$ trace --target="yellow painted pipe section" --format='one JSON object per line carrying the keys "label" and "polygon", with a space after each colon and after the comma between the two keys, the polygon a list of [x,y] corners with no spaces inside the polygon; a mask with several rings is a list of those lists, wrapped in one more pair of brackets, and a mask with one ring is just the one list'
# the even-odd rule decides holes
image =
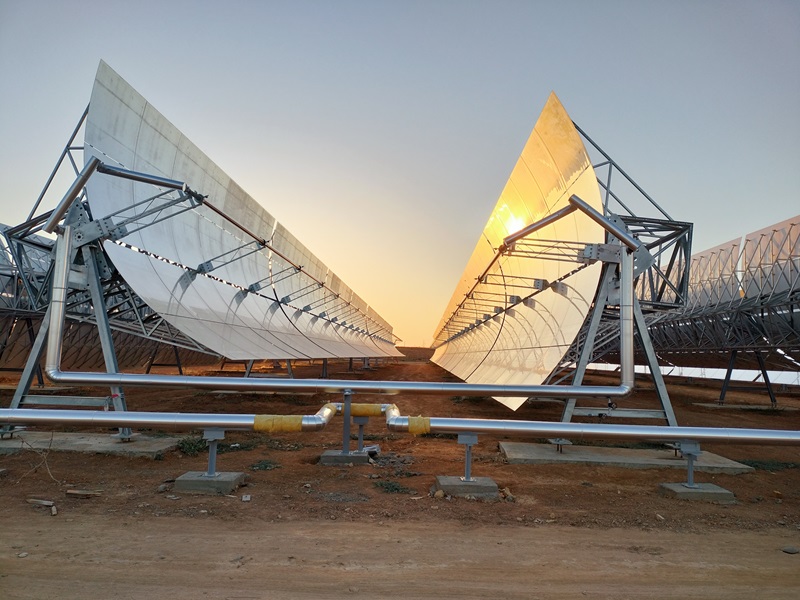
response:
{"label": "yellow painted pipe section", "polygon": [[414,435],[420,435],[430,433],[430,417],[422,417],[420,416],[416,417],[408,416],[409,423],[408,432]]}
{"label": "yellow painted pipe section", "polygon": [[384,414],[381,409],[381,404],[359,403],[351,403],[351,416],[356,417],[380,417]]}
{"label": "yellow painted pipe section", "polygon": [[259,432],[273,433],[282,432],[301,432],[303,415],[256,415],[254,421],[253,430]]}

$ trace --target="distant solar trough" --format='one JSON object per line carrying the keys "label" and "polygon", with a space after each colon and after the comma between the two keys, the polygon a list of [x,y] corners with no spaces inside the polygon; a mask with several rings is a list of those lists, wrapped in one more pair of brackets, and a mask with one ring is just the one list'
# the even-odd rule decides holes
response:
{"label": "distant solar trough", "polygon": [[668,364],[691,367],[732,369],[734,364],[741,369],[766,369],[778,371],[797,371],[800,364],[800,221],[799,215],[701,252],[692,257],[688,299],[685,307],[652,326],[651,333],[659,353]]}
{"label": "distant solar trough", "polygon": [[108,216],[103,222],[112,229],[119,218],[134,218],[124,230],[114,231],[114,241],[105,241],[102,246],[127,283],[148,305],[182,333],[218,354],[233,360],[391,357],[401,355],[395,348],[392,327],[345,284],[112,69],[101,62],[95,81],[85,128],[85,162],[95,157],[105,164],[187,183],[188,188],[176,190],[122,178],[96,175],[87,184],[88,201],[94,217]]}
{"label": "distant solar trough", "polygon": [[[435,336],[433,361],[468,383],[540,385],[563,358],[583,325],[597,291],[601,269],[600,263],[588,264],[577,261],[577,255],[587,244],[605,242],[603,228],[581,212],[575,212],[517,241],[509,248],[503,248],[504,238],[567,207],[571,196],[575,195],[602,214],[603,208],[595,172],[577,130],[555,94],[551,94],[493,210],[441,320]],[[514,410],[522,405],[526,398],[496,398]]]}

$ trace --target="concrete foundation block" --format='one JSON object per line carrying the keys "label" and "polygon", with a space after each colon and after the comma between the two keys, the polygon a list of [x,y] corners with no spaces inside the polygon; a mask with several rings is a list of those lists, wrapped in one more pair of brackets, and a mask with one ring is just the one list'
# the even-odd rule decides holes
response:
{"label": "concrete foundation block", "polygon": [[31,431],[14,431],[14,437],[0,439],[0,454],[12,454],[20,451],[24,448],[30,448],[36,450],[86,453],[144,457],[152,459],[160,459],[165,453],[174,449],[181,438],[176,437],[152,437],[135,433],[130,442],[122,442],[114,436],[105,434]]}
{"label": "concrete foundation block", "polygon": [[362,452],[352,451],[348,453],[344,453],[340,450],[326,450],[321,456],[319,460],[319,465],[332,466],[338,466],[350,464],[357,465],[370,464],[370,455],[367,451]]}
{"label": "concrete foundation block", "polygon": [[730,491],[713,484],[707,483],[699,483],[693,488],[686,487],[685,483],[662,483],[659,487],[659,494],[663,496],[687,500],[709,501],[724,504],[730,504],[735,503],[735,495]]}
{"label": "concrete foundation block", "polygon": [[241,486],[244,482],[246,477],[246,473],[236,472],[219,472],[215,476],[209,477],[206,472],[188,472],[176,478],[173,488],[174,492],[216,495],[221,495],[230,494]]}
{"label": "concrete foundation block", "polygon": [[495,481],[487,477],[473,477],[472,481],[464,481],[461,477],[455,476],[436,476],[433,488],[434,492],[439,490],[443,491],[446,495],[457,497],[473,497],[478,499],[493,500],[499,498],[498,487]]}
{"label": "concrete foundation block", "polygon": [[[525,443],[519,442],[501,441],[498,446],[509,464],[577,464],[610,466],[639,469],[668,467],[686,470],[688,461],[672,449],[636,449],[561,444],[562,453],[558,451],[558,445]],[[736,474],[752,472],[754,468],[705,451],[694,462],[694,472]]]}

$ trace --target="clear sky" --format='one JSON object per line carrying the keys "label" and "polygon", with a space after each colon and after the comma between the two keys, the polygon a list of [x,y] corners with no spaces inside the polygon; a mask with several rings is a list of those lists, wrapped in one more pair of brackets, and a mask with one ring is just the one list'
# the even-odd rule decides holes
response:
{"label": "clear sky", "polygon": [[89,98],[98,61],[105,60],[393,325],[406,345],[428,345],[463,268],[551,89],[557,93],[573,119],[676,219],[694,222],[696,252],[800,213],[800,2],[792,0],[623,1],[329,1],[74,1],[0,0],[0,182],[0,222],[15,223],[25,218]]}

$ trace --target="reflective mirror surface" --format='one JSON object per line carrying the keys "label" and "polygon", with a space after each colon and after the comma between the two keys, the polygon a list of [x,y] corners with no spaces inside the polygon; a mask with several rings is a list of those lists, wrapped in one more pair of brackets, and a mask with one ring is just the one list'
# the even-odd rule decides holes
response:
{"label": "reflective mirror surface", "polygon": [[[468,383],[540,385],[564,356],[585,320],[598,286],[600,263],[586,265],[576,261],[577,253],[585,244],[605,241],[602,228],[580,212],[574,212],[517,242],[509,252],[497,254],[504,238],[568,205],[569,196],[575,194],[601,213],[603,209],[595,174],[578,132],[555,94],[551,94],[492,212],[437,329],[433,361]],[[524,402],[525,398],[497,398],[514,410]]]}
{"label": "reflective mirror surface", "polygon": [[107,241],[103,246],[126,281],[156,312],[189,337],[230,359],[245,359],[397,356],[390,325],[371,308],[112,69],[101,62],[92,94],[85,135],[85,161],[95,156],[107,164],[184,182],[214,208],[200,204],[186,193],[97,173],[88,183],[88,199],[95,219],[110,215],[114,223],[133,217],[119,243]]}

